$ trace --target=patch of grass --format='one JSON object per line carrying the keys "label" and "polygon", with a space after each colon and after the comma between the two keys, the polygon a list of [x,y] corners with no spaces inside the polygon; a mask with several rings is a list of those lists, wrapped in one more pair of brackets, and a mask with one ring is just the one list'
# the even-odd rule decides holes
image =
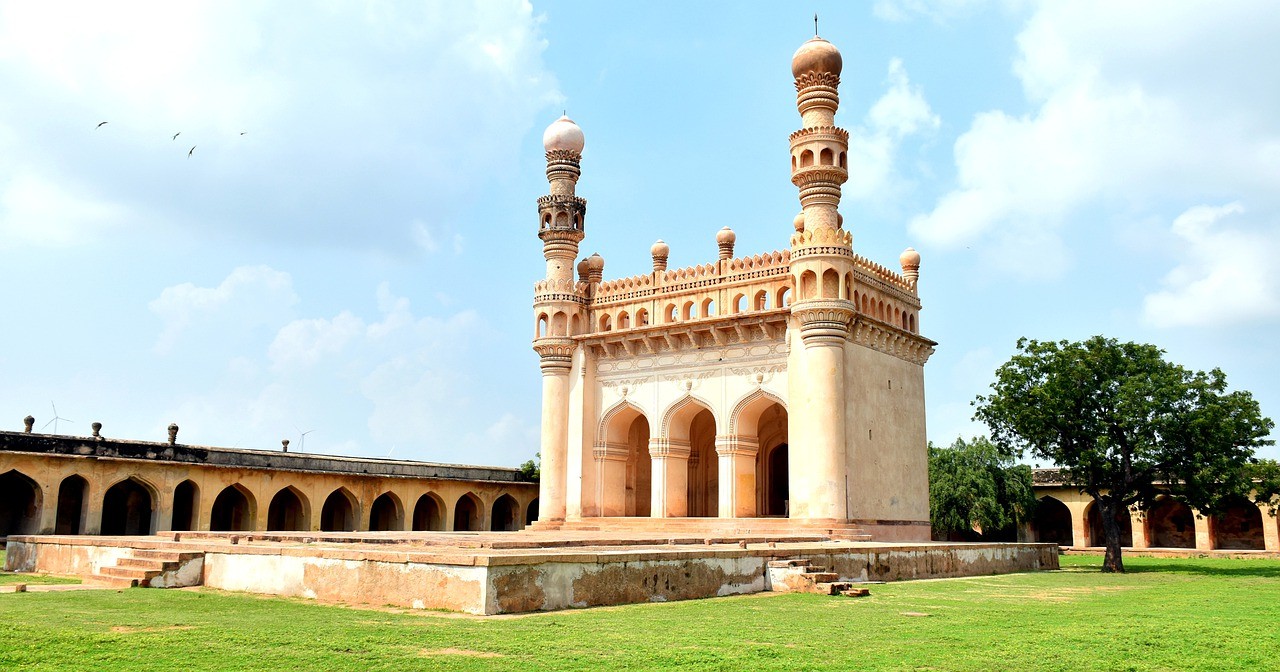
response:
{"label": "patch of grass", "polygon": [[703,670],[920,670],[1182,670],[1273,669],[1280,646],[1280,560],[1127,558],[1128,575],[1101,574],[1099,557],[1063,557],[1066,571],[872,586],[872,596],[858,599],[797,595],[763,595],[559,612],[507,618],[476,618],[430,613],[356,609],[203,590],[132,590],[0,595],[0,668],[28,669],[231,670],[292,669],[325,670],[668,670],[672,668]]}
{"label": "patch of grass", "polygon": [[[79,578],[54,576],[41,574],[17,573],[0,571],[0,586],[6,586],[20,584],[36,585],[41,584],[78,584],[82,582]],[[0,568],[3,568],[6,557],[5,551],[0,550]]]}

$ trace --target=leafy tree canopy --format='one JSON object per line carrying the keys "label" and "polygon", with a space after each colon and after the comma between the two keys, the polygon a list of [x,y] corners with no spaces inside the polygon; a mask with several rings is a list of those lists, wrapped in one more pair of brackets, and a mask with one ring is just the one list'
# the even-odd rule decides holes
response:
{"label": "leafy tree canopy", "polygon": [[540,480],[540,453],[536,453],[535,458],[527,461],[518,467],[519,474],[522,480],[536,482]]}
{"label": "leafy tree canopy", "polygon": [[1083,342],[1043,342],[1020,338],[1015,355],[997,370],[991,393],[977,398],[975,417],[989,425],[993,442],[1002,450],[1054,462],[1063,469],[1065,478],[1097,501],[1103,523],[1107,551],[1104,570],[1123,571],[1120,556],[1120,531],[1114,514],[1131,505],[1143,508],[1153,505],[1158,486],[1208,514],[1219,510],[1228,498],[1246,494],[1252,488],[1246,473],[1256,447],[1273,443],[1266,439],[1275,423],[1261,415],[1258,403],[1245,391],[1228,392],[1223,371],[1195,372],[1166,361],[1160,348],[1095,336]]}
{"label": "leafy tree canopy", "polygon": [[986,437],[979,437],[967,442],[959,437],[950,447],[929,446],[929,469],[931,524],[935,534],[944,535],[955,533],[968,537],[973,531],[985,538],[1014,538],[1017,526],[1029,518],[1036,503],[1032,485],[1032,470],[1026,465],[1015,464],[1012,455],[1002,451]]}

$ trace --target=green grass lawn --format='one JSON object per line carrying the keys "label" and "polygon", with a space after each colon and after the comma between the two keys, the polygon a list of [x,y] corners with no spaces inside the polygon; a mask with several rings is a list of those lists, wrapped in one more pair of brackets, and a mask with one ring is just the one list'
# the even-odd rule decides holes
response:
{"label": "green grass lawn", "polygon": [[1063,557],[1064,571],[955,580],[911,582],[872,586],[872,596],[858,599],[799,595],[760,595],[491,618],[350,608],[205,590],[133,590],[0,595],[0,669],[239,670],[658,670],[674,668],[716,670],[896,669],[917,670],[1273,670],[1280,664],[1280,561],[1258,560],[1125,558],[1128,575],[1100,574],[1100,557]]}

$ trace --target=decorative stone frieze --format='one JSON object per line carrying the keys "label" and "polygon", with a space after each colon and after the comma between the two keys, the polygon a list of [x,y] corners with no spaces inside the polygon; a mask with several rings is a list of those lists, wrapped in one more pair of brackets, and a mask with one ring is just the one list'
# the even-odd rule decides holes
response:
{"label": "decorative stone frieze", "polygon": [[690,443],[686,440],[681,440],[665,438],[651,438],[649,442],[649,452],[651,457],[656,458],[665,458],[688,459],[692,453]]}
{"label": "decorative stone frieze", "polygon": [[532,348],[540,355],[540,365],[544,375],[560,375],[567,374],[571,367],[573,353],[577,346],[576,340],[569,338],[543,338],[535,340]]}
{"label": "decorative stone frieze", "polygon": [[715,439],[716,454],[723,456],[744,456],[755,457],[759,452],[759,442],[757,437],[736,435],[718,435]]}
{"label": "decorative stone frieze", "polygon": [[792,313],[800,323],[800,334],[806,346],[826,346],[842,344],[849,334],[849,326],[853,319],[855,312],[850,301],[836,299],[802,301],[792,307]]}

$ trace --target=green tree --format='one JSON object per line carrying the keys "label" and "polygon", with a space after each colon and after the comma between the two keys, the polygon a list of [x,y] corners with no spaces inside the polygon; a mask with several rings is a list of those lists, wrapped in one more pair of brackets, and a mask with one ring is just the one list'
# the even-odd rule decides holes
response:
{"label": "green tree", "polygon": [[1223,371],[1197,372],[1166,361],[1160,348],[1096,336],[1084,342],[1019,340],[1016,355],[997,369],[991,393],[975,399],[976,415],[990,427],[992,439],[1001,449],[1054,462],[1063,469],[1065,478],[1093,498],[1101,516],[1106,551],[1103,570],[1122,572],[1121,531],[1115,515],[1131,506],[1143,509],[1153,505],[1159,482],[1176,497],[1209,514],[1219,511],[1226,498],[1248,493],[1252,485],[1246,473],[1256,447],[1273,443],[1266,438],[1275,423],[1261,415],[1259,405],[1247,391],[1228,392]]}
{"label": "green tree", "polygon": [[518,470],[521,478],[526,481],[535,482],[540,481],[540,452],[535,454],[535,458],[527,461],[519,466]]}
{"label": "green tree", "polygon": [[968,536],[974,531],[986,538],[1015,538],[1018,525],[1027,520],[1034,509],[1036,501],[1032,486],[1032,470],[1026,465],[1015,464],[1011,454],[1002,451],[986,437],[977,437],[968,442],[959,437],[950,447],[939,447],[929,444],[929,469],[931,525],[935,533],[942,535],[957,533]]}

